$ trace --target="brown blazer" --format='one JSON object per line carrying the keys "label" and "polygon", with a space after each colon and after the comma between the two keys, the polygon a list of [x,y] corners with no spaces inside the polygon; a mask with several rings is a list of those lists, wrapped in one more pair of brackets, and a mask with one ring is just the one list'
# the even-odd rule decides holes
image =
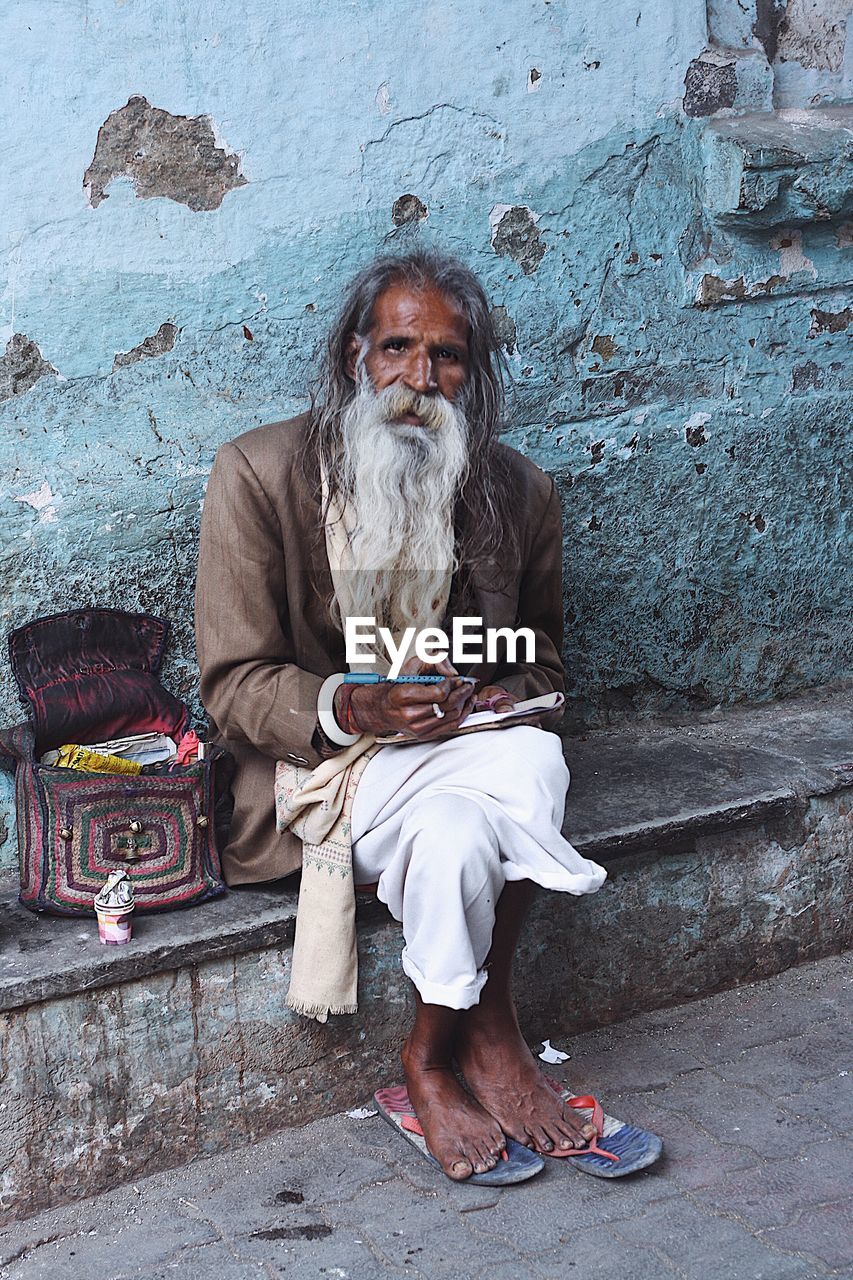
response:
{"label": "brown blazer", "polygon": [[[333,621],[327,605],[333,591],[319,509],[318,484],[305,479],[299,456],[307,420],[305,416],[256,428],[219,448],[210,477],[202,516],[195,617],[202,700],[211,717],[211,734],[236,756],[235,807],[229,840],[223,856],[225,878],[230,885],[274,879],[296,870],[301,864],[301,841],[291,833],[275,831],[273,791],[275,761],[282,759],[316,765],[320,758],[310,742],[317,724],[316,699],[324,678],[346,668],[343,634]],[[519,525],[520,564],[511,566],[510,586],[498,593],[474,575],[476,610],[485,627],[529,625],[536,632],[536,664],[480,664],[462,669],[484,683],[500,683],[519,696],[532,696],[563,688],[560,505],[553,481],[527,458],[502,445],[509,459],[513,490],[511,510]]]}

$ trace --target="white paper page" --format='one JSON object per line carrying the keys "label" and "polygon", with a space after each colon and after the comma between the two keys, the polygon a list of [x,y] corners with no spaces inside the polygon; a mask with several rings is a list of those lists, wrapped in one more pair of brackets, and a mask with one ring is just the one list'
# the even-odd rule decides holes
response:
{"label": "white paper page", "polygon": [[460,722],[460,728],[483,724],[500,722],[537,711],[547,711],[559,709],[564,705],[565,700],[564,695],[558,692],[557,692],[518,702],[511,710],[503,712],[489,711],[473,712]]}

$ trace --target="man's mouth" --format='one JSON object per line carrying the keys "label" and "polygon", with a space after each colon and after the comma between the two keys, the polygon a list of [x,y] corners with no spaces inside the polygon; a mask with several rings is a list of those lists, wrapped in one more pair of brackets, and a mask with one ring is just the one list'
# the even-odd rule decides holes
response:
{"label": "man's mouth", "polygon": [[416,426],[422,426],[423,422],[422,418],[414,412],[409,412],[399,416],[395,420],[397,423]]}

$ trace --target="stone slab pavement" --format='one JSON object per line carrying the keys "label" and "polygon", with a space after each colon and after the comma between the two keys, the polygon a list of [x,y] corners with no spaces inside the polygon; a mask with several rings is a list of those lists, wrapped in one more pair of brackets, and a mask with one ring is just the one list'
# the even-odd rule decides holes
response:
{"label": "stone slab pavement", "polygon": [[[597,1093],[610,1112],[654,1129],[665,1138],[666,1158],[656,1167],[619,1183],[596,1180],[557,1160],[530,1183],[503,1190],[452,1184],[428,1165],[378,1117],[334,1116],[282,1133],[243,1150],[202,1160],[0,1230],[1,1280],[225,1280],[441,1278],[628,1280],[811,1280],[853,1276],[853,1094],[850,1057],[853,954],[808,964],[759,983],[563,1040],[555,1027],[551,1040],[571,1054],[564,1066],[549,1068],[580,1091]],[[352,1097],[352,1110],[369,1105],[369,1098]]]}

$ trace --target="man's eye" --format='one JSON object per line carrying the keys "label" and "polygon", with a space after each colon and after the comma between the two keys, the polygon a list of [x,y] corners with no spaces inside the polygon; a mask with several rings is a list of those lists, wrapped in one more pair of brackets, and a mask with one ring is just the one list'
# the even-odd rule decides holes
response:
{"label": "man's eye", "polygon": [[456,361],[459,359],[459,353],[451,349],[441,349],[438,353],[439,358],[443,360]]}
{"label": "man's eye", "polygon": [[401,339],[394,339],[386,341],[383,345],[383,349],[391,351],[401,351],[405,349],[405,342]]}

